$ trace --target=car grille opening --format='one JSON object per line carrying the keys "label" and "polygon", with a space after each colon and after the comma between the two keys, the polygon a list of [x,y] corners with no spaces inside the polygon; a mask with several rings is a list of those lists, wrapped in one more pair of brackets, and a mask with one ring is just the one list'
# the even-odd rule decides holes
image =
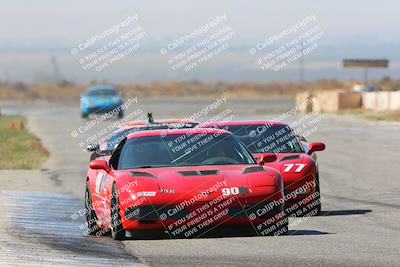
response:
{"label": "car grille opening", "polygon": [[294,155],[290,156],[287,156],[281,159],[280,161],[291,160],[295,159],[299,159],[299,155]]}
{"label": "car grille opening", "polygon": [[261,172],[265,171],[265,169],[261,166],[257,166],[253,167],[249,167],[244,170],[243,173],[244,174],[250,173]]}
{"label": "car grille opening", "polygon": [[[167,215],[166,219],[174,219],[174,220],[183,218],[189,214],[189,212],[187,209],[183,209],[178,211],[174,211],[176,210],[176,206],[173,206],[169,205],[167,206],[144,206],[130,207],[125,210],[125,217],[129,220],[159,220],[161,214],[165,214]],[[167,212],[170,211],[170,213]]]}
{"label": "car grille opening", "polygon": [[152,173],[137,171],[133,171],[130,173],[134,176],[148,177],[155,178],[157,177],[151,174]]}
{"label": "car grille opening", "polygon": [[220,172],[217,170],[202,170],[198,171],[183,171],[177,172],[180,174],[184,176],[201,176],[212,175],[216,175]]}

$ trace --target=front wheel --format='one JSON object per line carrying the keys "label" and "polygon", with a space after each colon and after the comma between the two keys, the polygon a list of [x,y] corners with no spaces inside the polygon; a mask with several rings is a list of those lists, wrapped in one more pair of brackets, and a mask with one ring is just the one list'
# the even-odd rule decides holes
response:
{"label": "front wheel", "polygon": [[86,186],[85,195],[86,221],[87,229],[88,227],[87,233],[90,235],[94,235],[98,236],[101,232],[96,222],[97,222],[97,218],[93,207],[93,204],[90,191],[89,182],[87,182]]}
{"label": "front wheel", "polygon": [[286,235],[288,233],[289,227],[289,217],[288,217],[284,214],[282,219],[278,221],[275,225],[276,225],[276,230],[271,233],[275,236]]}
{"label": "front wheel", "polygon": [[317,216],[321,215],[322,206],[321,201],[321,197],[320,195],[319,184],[317,188],[318,196],[316,196],[314,201],[315,203],[315,207],[311,209],[313,216]]}
{"label": "front wheel", "polygon": [[[264,236],[278,236],[287,234],[287,233],[289,229],[289,218],[286,213],[283,211],[279,213],[268,219],[268,221],[272,221],[271,222],[267,224],[267,228],[264,228],[264,230],[258,233]],[[263,224],[266,223],[265,221]]]}
{"label": "front wheel", "polygon": [[125,237],[125,230],[122,225],[121,215],[120,214],[119,201],[118,192],[116,184],[113,185],[111,204],[111,233],[112,237],[116,240],[123,240]]}
{"label": "front wheel", "polygon": [[118,119],[122,119],[124,115],[123,111],[120,111],[118,114]]}
{"label": "front wheel", "polygon": [[312,216],[317,216],[321,215],[322,206],[321,201],[321,195],[320,190],[319,177],[317,177],[316,182],[316,188],[315,197],[313,200],[312,204],[312,208],[309,209],[308,213]]}

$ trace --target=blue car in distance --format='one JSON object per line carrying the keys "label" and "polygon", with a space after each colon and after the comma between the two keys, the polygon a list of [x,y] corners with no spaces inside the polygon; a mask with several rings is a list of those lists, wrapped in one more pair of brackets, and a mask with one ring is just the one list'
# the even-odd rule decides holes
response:
{"label": "blue car in distance", "polygon": [[91,114],[103,114],[112,111],[120,118],[124,116],[122,107],[124,100],[122,94],[117,91],[115,87],[111,86],[95,86],[87,89],[87,90],[81,97],[81,118],[87,118]]}

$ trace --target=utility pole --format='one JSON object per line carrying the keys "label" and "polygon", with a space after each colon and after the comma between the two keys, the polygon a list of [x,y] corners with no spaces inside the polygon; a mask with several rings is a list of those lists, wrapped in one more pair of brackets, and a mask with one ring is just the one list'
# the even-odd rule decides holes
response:
{"label": "utility pole", "polygon": [[57,83],[58,82],[60,81],[60,74],[58,65],[57,60],[55,56],[52,56],[51,58],[51,62],[53,70],[53,82]]}
{"label": "utility pole", "polygon": [[299,62],[299,75],[300,83],[303,83],[304,81],[304,46],[302,41],[301,44],[301,56]]}
{"label": "utility pole", "polygon": [[4,78],[5,80],[4,79],[5,84],[8,84],[10,79],[8,68],[7,68],[5,69],[4,70]]}
{"label": "utility pole", "polygon": [[368,85],[368,67],[365,67],[364,70],[364,84],[367,85]]}

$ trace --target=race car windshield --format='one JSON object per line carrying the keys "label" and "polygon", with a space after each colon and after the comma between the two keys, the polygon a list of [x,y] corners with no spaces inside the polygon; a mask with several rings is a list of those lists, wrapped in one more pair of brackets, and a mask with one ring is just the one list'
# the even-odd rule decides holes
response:
{"label": "race car windshield", "polygon": [[145,137],[128,140],[122,149],[118,164],[118,169],[150,168],[165,167],[196,166],[217,165],[252,164],[256,163],[249,152],[246,149],[234,136],[225,134],[216,135],[212,134],[192,134],[190,135],[168,135],[164,137],[158,136]]}
{"label": "race car windshield", "polygon": [[147,125],[149,126],[145,126],[137,128],[128,129],[116,132],[108,139],[107,144],[107,150],[111,151],[115,149],[118,144],[126,137],[129,135],[139,131],[151,130],[162,129],[168,129],[168,125]]}
{"label": "race car windshield", "polygon": [[114,96],[118,95],[118,92],[114,90],[104,89],[105,90],[98,89],[100,90],[96,90],[90,91],[86,94],[89,96]]}
{"label": "race car windshield", "polygon": [[138,131],[138,129],[132,128],[134,129],[129,129],[121,131],[115,132],[109,139],[107,143],[107,147],[106,149],[111,151],[114,150],[117,145],[127,136],[133,133]]}
{"label": "race car windshield", "polygon": [[220,128],[227,130],[231,132],[235,135],[246,145],[247,149],[253,153],[300,153],[304,152],[303,148],[289,126],[283,125],[247,125],[242,125],[240,126],[225,126]]}

